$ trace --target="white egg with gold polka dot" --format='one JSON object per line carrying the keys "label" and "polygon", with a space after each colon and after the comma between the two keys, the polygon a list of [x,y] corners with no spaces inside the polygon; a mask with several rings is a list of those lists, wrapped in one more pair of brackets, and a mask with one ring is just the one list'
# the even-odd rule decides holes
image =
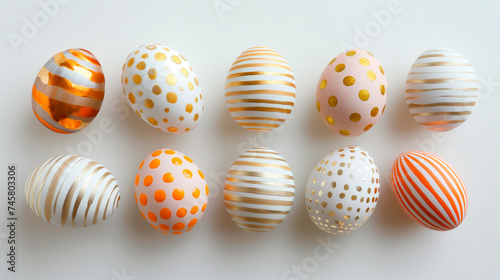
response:
{"label": "white egg with gold polka dot", "polygon": [[307,211],[313,223],[321,230],[333,234],[343,234],[351,232],[365,223],[372,214],[378,201],[380,188],[379,173],[373,160],[365,149],[355,146],[349,146],[330,153],[323,158],[314,168],[307,182],[305,196]]}
{"label": "white egg with gold polka dot", "polygon": [[316,98],[316,106],[322,120],[328,128],[337,133],[346,136],[357,136],[362,134],[371,129],[385,111],[387,99],[387,82],[384,70],[377,59],[368,51],[360,49],[353,49],[340,54],[327,65],[320,78],[317,85]]}
{"label": "white egg with gold polka dot", "polygon": [[195,129],[198,125],[204,109],[201,90],[197,76],[186,59],[176,51],[160,44],[151,44],[139,47],[128,56],[123,66],[121,80],[123,91],[133,110],[139,116],[150,125],[165,132],[174,133],[184,133]]}

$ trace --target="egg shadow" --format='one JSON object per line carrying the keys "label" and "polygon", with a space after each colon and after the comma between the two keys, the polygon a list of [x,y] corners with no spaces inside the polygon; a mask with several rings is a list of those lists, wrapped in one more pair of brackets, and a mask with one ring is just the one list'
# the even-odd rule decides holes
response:
{"label": "egg shadow", "polygon": [[[375,211],[371,219],[375,225],[374,228],[385,236],[396,237],[404,237],[409,235],[409,234],[418,232],[419,225],[413,221],[410,217],[407,216],[398,203],[392,192],[392,187],[390,179],[390,172],[380,178],[380,189],[382,190],[379,195],[379,200]],[[391,170],[389,167],[383,170]]]}
{"label": "egg shadow", "polygon": [[320,117],[314,104],[310,103],[312,104],[308,104],[307,109],[304,115],[303,130],[306,134],[315,136],[315,138],[326,139],[330,138],[331,140],[335,136],[334,132],[329,129],[323,122]]}
{"label": "egg shadow", "polygon": [[418,124],[416,123],[411,115],[405,100],[405,87],[398,87],[396,93],[398,95],[393,94],[392,97],[396,99],[390,107],[388,106],[386,110],[389,116],[390,117],[385,117],[392,121],[392,124],[387,128],[398,134],[402,134],[406,137],[416,138],[419,128]]}

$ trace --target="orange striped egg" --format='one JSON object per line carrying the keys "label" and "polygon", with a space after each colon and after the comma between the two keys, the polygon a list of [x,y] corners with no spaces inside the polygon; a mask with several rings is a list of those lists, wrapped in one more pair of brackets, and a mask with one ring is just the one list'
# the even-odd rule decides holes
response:
{"label": "orange striped egg", "polygon": [[466,214],[468,205],[466,189],[462,180],[456,171],[446,162],[442,159],[432,154],[418,151],[401,154],[396,160],[393,166],[392,173],[392,189],[399,204],[406,213],[415,221],[421,225],[430,229],[441,231],[451,230],[459,226],[462,222]]}
{"label": "orange striped egg", "polygon": [[226,80],[225,93],[226,104],[230,113],[233,118],[239,125],[248,130],[258,132],[269,131],[278,127],[283,123],[291,113],[294,106],[296,91],[295,81],[292,70],[285,59],[276,51],[271,48],[265,47],[252,47],[240,54],[230,69]]}
{"label": "orange striped egg", "polygon": [[60,133],[67,134],[76,132],[86,127],[95,118],[99,111],[104,97],[105,87],[105,81],[103,72],[100,64],[93,54],[86,50],[82,49],[69,49],[53,56],[40,70],[35,80],[32,91],[32,105],[34,114],[40,122],[53,131]]}

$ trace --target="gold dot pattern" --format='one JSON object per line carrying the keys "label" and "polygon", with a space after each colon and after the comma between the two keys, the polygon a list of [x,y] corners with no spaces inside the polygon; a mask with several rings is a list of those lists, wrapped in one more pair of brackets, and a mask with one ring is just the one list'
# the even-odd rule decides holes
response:
{"label": "gold dot pattern", "polygon": [[358,136],[371,128],[378,120],[383,113],[387,98],[387,84],[384,70],[378,61],[373,55],[362,49],[354,49],[341,54],[332,60],[325,69],[319,81],[316,94],[317,107],[322,120],[330,129],[339,134],[346,136]]}
{"label": "gold dot pattern", "polygon": [[326,87],[327,83],[327,81],[326,80],[322,80],[320,86],[321,89],[324,89]]}
{"label": "gold dot pattern", "polygon": [[[176,51],[158,44],[143,45],[132,52],[126,60],[122,70],[122,85],[128,101],[137,115],[150,125],[165,132],[176,133],[184,133],[197,127],[204,108],[199,82],[189,63]],[[190,113],[188,117],[185,112]]]}
{"label": "gold dot pattern", "polygon": [[353,122],[359,122],[361,119],[361,115],[358,113],[352,113],[350,116],[350,120]]}
{"label": "gold dot pattern", "polygon": [[306,188],[305,195],[306,209],[313,223],[319,228],[327,233],[336,234],[344,234],[356,229],[366,222],[373,212],[377,203],[379,195],[380,183],[378,170],[368,152],[360,147],[354,146],[350,146],[335,151],[324,157],[316,166],[309,177]]}
{"label": "gold dot pattern", "polygon": [[346,76],[343,80],[344,85],[346,86],[350,86],[354,85],[355,81],[355,78],[351,76]]}
{"label": "gold dot pattern", "polygon": [[336,97],[332,95],[332,97],[331,95],[328,99],[328,103],[330,107],[335,107],[337,105],[338,101]]}

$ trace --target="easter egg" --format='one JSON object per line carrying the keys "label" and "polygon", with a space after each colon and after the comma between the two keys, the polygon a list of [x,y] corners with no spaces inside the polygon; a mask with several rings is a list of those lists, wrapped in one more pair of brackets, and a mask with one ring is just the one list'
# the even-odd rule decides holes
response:
{"label": "easter egg", "polygon": [[79,228],[95,224],[109,217],[117,209],[120,198],[120,191],[113,175],[102,165],[92,160],[83,157],[66,155],[54,157],[37,166],[31,173],[26,182],[24,192],[28,205],[42,219],[56,226]]}
{"label": "easter egg", "polygon": [[168,133],[184,133],[195,129],[198,125],[204,109],[200,85],[197,76],[187,60],[176,51],[160,44],[151,44],[139,47],[128,56],[123,66],[121,80],[124,94],[135,113],[151,126]]}
{"label": "easter egg", "polygon": [[442,159],[432,154],[418,151],[402,153],[396,160],[392,169],[392,186],[393,192],[399,204],[406,214],[416,222],[421,225],[427,228],[440,231],[444,231],[453,229],[457,227],[462,223],[467,211],[468,205],[467,193],[463,182],[458,173],[446,162]]}
{"label": "easter egg", "polygon": [[457,127],[463,123],[471,114],[478,99],[479,89],[479,85],[477,77],[473,68],[469,61],[458,51],[450,48],[440,47],[438,48],[431,48],[420,55],[412,66],[406,82],[406,100],[409,110],[415,121],[428,130],[440,132],[443,131],[448,131]]}
{"label": "easter egg", "polygon": [[286,218],[290,211],[294,200],[295,190],[294,178],[291,169],[283,157],[275,151],[264,147],[257,147],[249,150],[245,152],[233,163],[228,172],[225,183],[224,192],[224,200],[227,212],[236,225],[245,231],[258,232],[265,232],[275,228]]}
{"label": "easter egg", "polygon": [[350,146],[332,152],[325,156],[314,168],[307,182],[305,194],[306,206],[309,216],[314,224],[323,231],[332,234],[346,234],[358,228],[366,222],[372,214],[377,204],[380,189],[379,172],[373,160],[365,149],[355,146]]}
{"label": "easter egg", "polygon": [[197,223],[202,217],[206,209],[209,191],[204,175],[192,159],[178,151],[167,149],[158,149],[147,156],[140,164],[135,180],[135,199],[143,218],[154,228],[165,234],[180,234],[192,230]]}
{"label": "easter egg", "polygon": [[37,119],[48,128],[53,131],[64,134],[74,133],[84,128],[92,122],[99,112],[104,97],[105,87],[105,81],[103,72],[100,64],[93,54],[86,50],[82,49],[69,49],[53,56],[40,70],[35,80],[32,90],[32,109]]}
{"label": "easter egg", "polygon": [[232,117],[239,125],[248,130],[257,132],[270,131],[280,126],[287,120],[293,109],[296,95],[295,79],[291,68],[281,54],[271,48],[265,47],[252,47],[241,53],[232,65],[227,76],[225,90],[225,98],[227,107]]}
{"label": "easter egg", "polygon": [[370,52],[360,49],[353,49],[340,54],[329,63],[323,72],[318,82],[316,94],[316,103],[317,109],[322,120],[327,127],[336,133],[347,136],[357,136],[362,134],[372,128],[382,115],[384,113],[387,100],[387,82],[384,70],[379,62]]}

